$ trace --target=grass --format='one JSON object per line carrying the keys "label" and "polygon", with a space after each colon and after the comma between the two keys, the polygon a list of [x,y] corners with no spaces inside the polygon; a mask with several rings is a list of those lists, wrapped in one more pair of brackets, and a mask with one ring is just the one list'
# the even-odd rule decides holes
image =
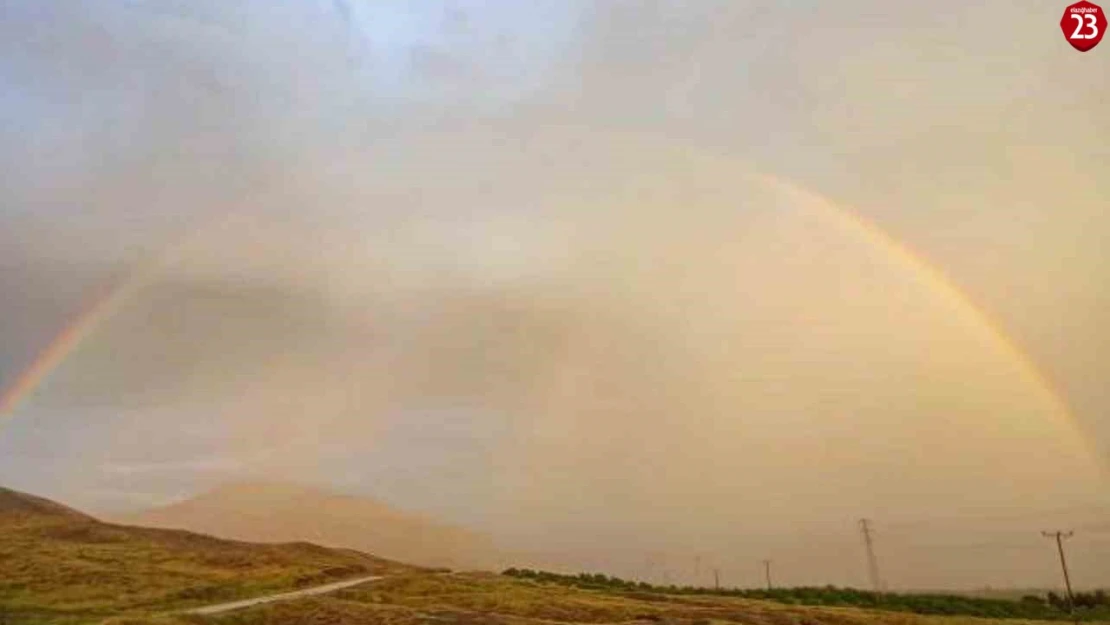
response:
{"label": "grass", "polygon": [[[792,589],[789,596],[747,597],[741,592],[711,594],[704,589],[657,588],[599,576],[562,576],[551,574],[446,574],[397,564],[352,551],[329,549],[305,543],[263,545],[223,540],[183,531],[130,527],[104,523],[54,503],[0,488],[0,625],[63,625],[82,623],[113,625],[402,625],[425,623],[448,625],[533,625],[630,623],[686,625],[978,625],[1036,623],[1042,621],[929,615],[877,609],[786,604],[807,600],[824,602],[834,589]],[[268,594],[373,573],[386,578],[321,596],[274,603],[214,616],[182,615],[180,609]],[[839,590],[837,596],[850,598],[852,591]]]}
{"label": "grass", "polygon": [[412,569],[352,551],[329,549],[305,543],[262,545],[222,540],[188,532],[120,526],[104,523],[64,508],[45,511],[14,508],[12,490],[0,494],[0,625],[87,623],[118,615],[143,615],[315,585],[344,578]]}
{"label": "grass", "polygon": [[[849,588],[838,588],[833,586],[780,588],[774,590],[663,586],[653,586],[643,582],[635,582],[599,574],[570,575],[524,569],[510,569],[504,572],[507,576],[560,585],[617,592],[644,591],[673,595],[709,595],[768,600],[786,604],[863,607],[889,611],[910,612],[918,614],[974,616],[988,618],[1040,620],[1069,620],[1073,618],[1065,607],[1048,602],[1037,596],[1029,596],[1014,600],[947,593],[879,593]],[[1091,604],[1077,610],[1077,617],[1086,621],[1110,621],[1110,606],[1106,605],[1104,593],[1082,593],[1076,595],[1078,606],[1080,598],[1087,598]]]}
{"label": "grass", "polygon": [[845,607],[800,606],[738,597],[669,594],[649,591],[624,591],[584,588],[490,574],[475,573],[444,575],[408,572],[325,596],[268,605],[212,617],[190,617],[168,622],[112,623],[118,625],[409,625],[419,624],[466,625],[478,624],[527,625],[633,623],[671,625],[949,625],[1033,624],[1038,621],[985,619],[963,616],[936,616]]}

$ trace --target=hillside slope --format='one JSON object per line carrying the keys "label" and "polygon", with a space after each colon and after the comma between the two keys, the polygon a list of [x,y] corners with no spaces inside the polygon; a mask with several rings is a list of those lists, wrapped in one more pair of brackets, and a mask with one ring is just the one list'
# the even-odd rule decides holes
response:
{"label": "hillside slope", "polygon": [[432,521],[413,514],[399,511],[372,499],[341,494],[295,485],[257,482],[244,482],[226,485],[184,501],[121,518],[125,522],[146,526],[192,530],[224,538],[260,542],[310,541],[317,544],[355,549],[392,559],[419,565],[458,568],[488,568],[494,565],[494,547],[488,538],[476,532]]}
{"label": "hillside slope", "polygon": [[51,500],[18,491],[0,487],[0,523],[13,524],[17,522],[40,521],[51,519],[59,521],[68,520],[72,521],[93,520],[90,516]]}
{"label": "hillside slope", "polygon": [[0,623],[6,625],[52,622],[84,622],[123,613],[145,613],[246,597],[363,575],[412,570],[405,566],[349,550],[336,550],[305,543],[259,545],[218,539],[185,531],[122,526],[106,523],[52,501],[0,487]]}
{"label": "hillside slope", "polygon": [[666,594],[648,591],[619,592],[565,586],[490,574],[432,575],[422,573],[394,575],[375,583],[323,596],[262,606],[191,621],[181,618],[144,621],[118,622],[111,625],[338,625],[420,625],[430,623],[441,625],[561,625],[566,624],[683,625],[1027,625],[1051,622],[950,616],[933,616],[843,607],[788,605],[766,601],[720,596]]}

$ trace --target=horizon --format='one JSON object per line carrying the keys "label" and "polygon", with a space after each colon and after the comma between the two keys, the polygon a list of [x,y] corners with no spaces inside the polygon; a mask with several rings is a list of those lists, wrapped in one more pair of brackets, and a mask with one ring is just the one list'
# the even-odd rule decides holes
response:
{"label": "horizon", "polygon": [[1080,55],[1060,37],[1060,7],[948,1],[894,10],[876,0],[802,4],[785,12],[766,2],[535,2],[526,7],[488,1],[377,3],[338,0],[89,1],[76,5],[9,2],[0,6],[0,108],[6,119],[0,165],[9,174],[0,201],[0,483],[102,514],[145,510],[231,483],[258,478],[345,493],[488,536],[509,553],[554,553],[571,565],[658,577],[666,559],[677,576],[702,577],[710,560],[745,580],[760,580],[759,561],[773,558],[787,581],[869,585],[858,520],[872,519],[883,579],[898,587],[1052,586],[1060,576],[1056,552],[1041,531],[1075,529],[1068,546],[1076,587],[1110,587],[1110,327],[1108,155],[1110,79],[1104,47]]}

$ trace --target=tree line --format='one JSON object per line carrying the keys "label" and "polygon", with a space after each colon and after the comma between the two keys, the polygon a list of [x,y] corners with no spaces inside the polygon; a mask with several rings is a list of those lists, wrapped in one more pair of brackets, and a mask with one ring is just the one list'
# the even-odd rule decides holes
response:
{"label": "tree line", "polygon": [[[594,590],[624,593],[652,593],[694,595],[715,595],[765,600],[794,605],[859,607],[931,615],[959,615],[989,618],[1005,618],[1039,620],[1067,620],[1071,618],[1067,598],[1054,593],[1048,593],[1047,597],[1028,595],[1018,600],[987,598],[938,593],[883,593],[835,586],[764,589],[712,588],[692,586],[656,585],[640,581],[632,581],[597,573],[563,574],[527,569],[509,568],[501,574],[511,577]],[[1076,616],[1083,620],[1110,620],[1110,597],[1102,590],[1075,594]]]}

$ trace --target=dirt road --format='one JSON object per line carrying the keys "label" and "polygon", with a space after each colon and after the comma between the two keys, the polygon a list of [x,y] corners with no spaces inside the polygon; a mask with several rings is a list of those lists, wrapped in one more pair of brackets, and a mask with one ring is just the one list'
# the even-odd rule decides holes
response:
{"label": "dirt road", "polygon": [[369,576],[361,578],[332,583],[320,586],[231,602],[195,608],[183,612],[187,614],[212,615],[274,602],[289,600],[304,597],[323,594],[377,580],[382,579],[382,576]]}

